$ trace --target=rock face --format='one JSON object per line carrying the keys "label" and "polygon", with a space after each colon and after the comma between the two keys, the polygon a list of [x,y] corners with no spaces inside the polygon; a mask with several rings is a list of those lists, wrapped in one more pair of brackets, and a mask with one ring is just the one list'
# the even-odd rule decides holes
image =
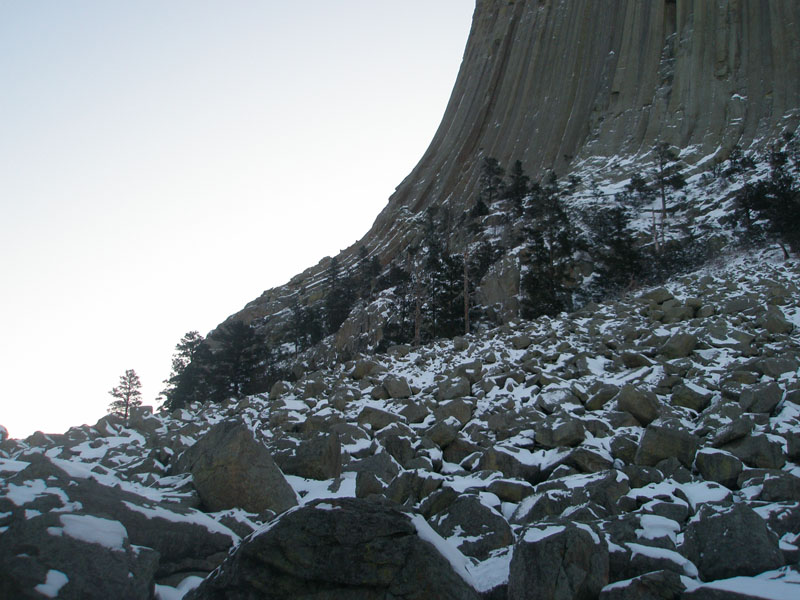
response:
{"label": "rock face", "polygon": [[378,600],[386,598],[409,599],[477,600],[478,594],[454,571],[452,566],[418,530],[412,517],[382,504],[354,499],[341,499],[317,502],[288,513],[253,535],[210,577],[198,589],[187,596],[187,600],[250,598],[259,597],[279,599],[309,598]]}
{"label": "rock face", "polygon": [[[711,155],[723,160],[735,144],[745,148],[762,147],[785,131],[795,131],[800,123],[800,81],[796,69],[800,48],[796,28],[800,18],[800,4],[787,0],[741,1],[655,0],[647,2],[576,0],[518,0],[511,2],[478,0],[460,71],[441,123],[422,159],[398,187],[368,233],[338,257],[343,268],[355,263],[360,245],[386,265],[420,239],[419,217],[424,210],[446,204],[455,216],[467,211],[476,201],[481,158],[490,156],[507,166],[517,160],[536,181],[552,168],[562,179],[581,169],[603,165],[605,174],[620,179],[628,178],[639,160],[652,160],[655,143],[663,142],[685,150],[681,158],[689,167]],[[299,296],[303,302],[317,302],[305,290],[318,287],[328,263],[325,259],[280,288],[270,289],[231,318],[249,322],[271,317],[274,328]],[[520,277],[518,261],[504,261],[491,270],[478,294],[486,306],[497,304],[503,321],[513,316]],[[352,349],[360,335],[375,340],[382,322],[372,310],[347,323],[347,334],[337,337],[337,350]],[[771,320],[771,328],[783,331],[792,324]],[[464,228],[452,231],[458,247]]]}

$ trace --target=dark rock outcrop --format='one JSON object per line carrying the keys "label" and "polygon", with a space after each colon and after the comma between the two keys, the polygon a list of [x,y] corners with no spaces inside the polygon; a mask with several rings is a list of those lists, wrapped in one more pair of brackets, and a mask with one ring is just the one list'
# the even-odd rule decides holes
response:
{"label": "dark rock outcrop", "polygon": [[254,598],[290,599],[299,598],[381,600],[385,598],[410,599],[477,600],[479,596],[454,570],[450,563],[419,533],[412,517],[380,503],[354,499],[339,499],[316,502],[289,512],[248,538],[226,562],[196,590],[187,596],[187,600]]}

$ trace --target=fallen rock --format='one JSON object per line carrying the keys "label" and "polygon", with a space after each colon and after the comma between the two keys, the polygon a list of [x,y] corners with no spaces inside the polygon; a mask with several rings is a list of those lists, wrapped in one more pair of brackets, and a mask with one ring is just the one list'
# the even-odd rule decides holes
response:
{"label": "fallen rock", "polygon": [[736,489],[739,476],[742,472],[743,466],[741,460],[727,452],[716,449],[708,448],[704,448],[697,452],[695,459],[695,466],[705,480],[712,481],[719,483],[730,489]]}
{"label": "fallen rock", "polygon": [[241,507],[249,512],[258,513],[268,509],[280,514],[297,504],[296,496],[265,446],[256,440],[248,427],[235,421],[227,421],[214,426],[193,446],[186,453],[186,462],[203,505],[210,511],[218,511],[236,507]]}
{"label": "fallen rock", "polygon": [[586,528],[573,524],[534,526],[526,529],[520,536],[514,549],[509,571],[508,600],[594,600],[609,581],[609,563],[608,548],[598,535]]}
{"label": "fallen rock", "polygon": [[412,394],[411,389],[406,379],[400,376],[389,374],[383,379],[382,384],[389,397],[395,399],[402,399],[409,398]]}
{"label": "fallen rock", "polygon": [[654,466],[664,459],[675,457],[686,467],[691,467],[693,463],[695,454],[698,444],[698,437],[683,429],[680,424],[670,423],[657,424],[651,423],[645,431],[640,441],[635,458],[635,464],[646,466]]}
{"label": "fallen rock", "polygon": [[780,550],[777,536],[769,530],[763,519],[752,509],[742,503],[736,503],[726,507],[703,505],[686,527],[685,536],[685,551],[688,558],[697,566],[700,578],[704,581],[709,581],[733,577],[754,575],[783,566],[783,557]]}
{"label": "fallen rock", "polygon": [[[435,598],[458,600],[477,600],[479,596],[434,545],[444,543],[419,516],[412,516],[380,503],[357,499],[330,499],[314,502],[280,517],[251,536],[209,578],[184,598],[191,600],[230,598],[232,589],[241,597],[263,597],[267,591],[270,598],[281,599],[310,598],[357,598],[362,600]],[[468,577],[462,565],[458,566],[463,576]]]}
{"label": "fallen rock", "polygon": [[698,341],[696,336],[690,333],[680,332],[671,336],[660,349],[659,353],[667,359],[673,359],[682,358],[690,355],[696,347]]}
{"label": "fallen rock", "polygon": [[679,600],[686,588],[679,574],[671,570],[661,570],[648,573],[626,580],[615,582],[602,589],[598,600]]}
{"label": "fallen rock", "polygon": [[638,389],[631,385],[625,385],[620,390],[616,397],[618,409],[626,412],[630,414],[644,426],[648,425],[659,416],[661,408],[660,402],[654,393]]}
{"label": "fallen rock", "polygon": [[0,539],[0,598],[27,598],[56,597],[68,600],[119,598],[148,600],[153,597],[155,575],[158,562],[158,553],[151,549],[131,546],[126,528],[118,521],[84,514],[62,513],[51,513],[14,521]]}
{"label": "fallen rock", "polygon": [[458,547],[462,553],[480,560],[486,560],[492,551],[510,545],[515,541],[511,528],[505,519],[495,511],[481,503],[478,497],[471,495],[461,495],[443,510],[437,513],[431,520],[431,526],[444,538]]}

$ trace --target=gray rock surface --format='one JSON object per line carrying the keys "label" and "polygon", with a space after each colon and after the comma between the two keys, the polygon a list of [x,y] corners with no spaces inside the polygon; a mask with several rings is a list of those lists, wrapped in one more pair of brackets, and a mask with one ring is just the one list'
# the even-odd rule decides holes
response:
{"label": "gray rock surface", "polygon": [[597,535],[574,524],[533,527],[523,532],[515,546],[510,568],[508,590],[508,600],[590,600],[596,598],[608,581],[609,568],[607,547]]}
{"label": "gray rock surface", "polygon": [[386,598],[409,599],[477,600],[479,596],[453,569],[448,561],[418,532],[410,516],[380,503],[354,499],[340,499],[316,502],[286,514],[256,533],[238,548],[219,569],[196,590],[186,595],[186,600],[265,597],[288,600],[298,598],[382,600]]}
{"label": "gray rock surface", "polygon": [[256,513],[266,510],[281,513],[297,504],[296,496],[265,446],[255,439],[249,428],[231,420],[212,427],[186,454],[185,464],[192,475],[195,486],[202,502],[209,510],[214,511],[237,507]]}

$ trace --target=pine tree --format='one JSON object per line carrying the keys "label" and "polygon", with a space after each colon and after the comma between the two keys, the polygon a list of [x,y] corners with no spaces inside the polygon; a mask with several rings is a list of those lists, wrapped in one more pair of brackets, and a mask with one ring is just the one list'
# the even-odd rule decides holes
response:
{"label": "pine tree", "polygon": [[214,338],[218,345],[211,361],[207,376],[207,381],[210,387],[212,400],[221,401],[231,397],[240,398],[248,393],[253,393],[257,391],[254,386],[258,381],[261,372],[267,370],[265,365],[268,361],[268,349],[264,341],[256,332],[254,328],[242,321],[233,321],[220,326]]}
{"label": "pine tree", "polygon": [[480,187],[479,197],[486,205],[490,205],[498,199],[503,196],[504,192],[503,178],[505,173],[503,169],[495,158],[487,157],[482,161],[479,179]]}
{"label": "pine tree", "polygon": [[524,172],[521,161],[516,160],[511,169],[509,176],[509,182],[506,191],[506,195],[513,202],[513,206],[519,215],[522,211],[522,204],[525,197],[529,193],[530,179]]}
{"label": "pine tree", "polygon": [[127,424],[131,408],[141,405],[141,383],[139,377],[133,369],[125,370],[124,375],[120,376],[120,385],[115,387],[108,393],[115,398],[109,405],[108,412],[123,417],[126,424]]}
{"label": "pine tree", "polygon": [[530,256],[528,270],[522,281],[522,286],[525,293],[523,300],[523,317],[534,318],[541,315],[554,315],[571,308],[572,298],[567,283],[573,265],[574,241],[576,237],[575,229],[560,199],[560,192],[557,179],[554,173],[550,173],[544,184],[537,189],[537,194],[531,207],[531,218],[526,230],[530,240],[528,248]]}
{"label": "pine tree", "polygon": [[165,382],[165,389],[160,393],[164,400],[162,409],[170,411],[184,407],[194,401],[203,401],[207,399],[208,392],[204,376],[210,354],[202,336],[198,331],[189,331],[181,339],[176,346],[172,359],[172,370],[169,378]]}
{"label": "pine tree", "polygon": [[638,278],[644,274],[643,257],[635,242],[634,235],[629,226],[630,217],[624,207],[618,204],[609,208],[601,208],[590,221],[590,227],[593,238],[592,254],[596,263],[601,289],[607,292],[617,292],[633,286]]}

